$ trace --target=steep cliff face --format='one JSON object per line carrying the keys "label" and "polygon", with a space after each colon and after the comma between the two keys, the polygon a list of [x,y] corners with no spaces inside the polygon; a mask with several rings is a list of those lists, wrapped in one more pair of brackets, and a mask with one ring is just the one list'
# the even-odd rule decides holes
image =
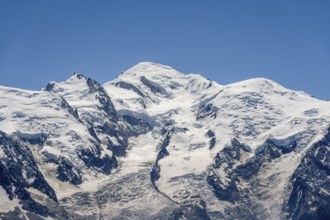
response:
{"label": "steep cliff face", "polygon": [[290,195],[285,207],[285,211],[288,213],[288,217],[294,219],[328,219],[330,215],[330,203],[329,205],[330,197],[330,181],[329,177],[330,173],[330,162],[329,158],[330,154],[330,127],[324,137],[310,148],[295,171],[290,180],[292,185]]}
{"label": "steep cliff face", "polygon": [[[24,141],[15,137],[11,137],[0,131],[1,160],[0,165],[0,183],[2,188],[8,196],[9,201],[6,202],[13,203],[10,205],[17,205],[16,209],[13,210],[8,213],[0,213],[1,218],[16,218],[15,215],[22,215],[22,210],[27,211],[26,215],[31,217],[35,216],[34,214],[40,215],[46,217],[51,217],[61,219],[67,219],[69,214],[58,204],[58,200],[54,190],[49,185],[40,171],[31,151],[24,142]],[[6,205],[6,208],[12,208],[2,202],[1,205]],[[6,200],[3,196],[0,200]]]}
{"label": "steep cliff face", "polygon": [[52,218],[57,219],[257,219],[329,219],[329,177],[330,103],[315,99],[304,93],[287,89],[268,79],[259,78],[226,85],[220,85],[197,74],[183,74],[168,66],[147,62],[143,62],[120,74],[117,78],[102,85],[81,74],[75,74],[67,80],[59,83],[51,82],[40,92],[0,87],[0,154],[1,158],[0,169],[0,217],[9,219],[18,216],[22,219]]}

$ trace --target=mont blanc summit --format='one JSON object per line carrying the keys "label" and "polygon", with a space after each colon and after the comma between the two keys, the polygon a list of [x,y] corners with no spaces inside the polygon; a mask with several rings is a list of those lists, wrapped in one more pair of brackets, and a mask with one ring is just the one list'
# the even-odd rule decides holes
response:
{"label": "mont blanc summit", "polygon": [[221,85],[198,74],[183,74],[168,66],[149,62],[142,62],[120,74],[114,79],[102,85],[96,81],[77,72],[64,82],[51,82],[38,92],[0,86],[0,218],[5,219],[329,219],[330,212],[330,102],[319,100],[303,92],[290,90],[269,79],[256,78],[226,85]]}

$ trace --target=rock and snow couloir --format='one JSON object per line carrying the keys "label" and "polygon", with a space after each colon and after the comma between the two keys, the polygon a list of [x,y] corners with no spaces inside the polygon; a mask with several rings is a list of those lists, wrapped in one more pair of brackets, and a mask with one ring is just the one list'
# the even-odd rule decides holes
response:
{"label": "rock and snow couloir", "polygon": [[117,78],[102,85],[80,74],[74,74],[70,79],[59,83],[51,82],[41,91],[28,91],[0,86],[0,186],[0,216],[5,219],[20,215],[22,219],[44,218],[65,219],[193,219],[297,219],[308,218],[321,219],[329,216],[330,200],[329,162],[330,158],[330,103],[316,99],[302,92],[289,90],[269,79],[257,78],[227,85],[220,85],[197,74],[183,74],[170,67],[149,62],[143,62],[120,74]]}

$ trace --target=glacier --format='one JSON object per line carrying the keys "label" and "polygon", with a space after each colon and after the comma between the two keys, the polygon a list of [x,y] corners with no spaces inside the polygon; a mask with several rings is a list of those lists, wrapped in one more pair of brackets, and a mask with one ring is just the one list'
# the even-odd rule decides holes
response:
{"label": "glacier", "polygon": [[317,99],[301,91],[290,90],[269,79],[256,78],[226,85],[221,85],[198,74],[184,74],[168,66],[150,62],[141,62],[120,74],[114,79],[102,85],[78,72],[63,82],[51,82],[38,92],[0,86],[0,219],[330,219],[330,102]]}

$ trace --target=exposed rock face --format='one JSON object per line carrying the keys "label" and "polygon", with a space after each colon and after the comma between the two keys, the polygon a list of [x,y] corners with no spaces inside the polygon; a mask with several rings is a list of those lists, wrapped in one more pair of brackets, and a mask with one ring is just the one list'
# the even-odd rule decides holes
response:
{"label": "exposed rock face", "polygon": [[291,178],[292,188],[289,198],[285,207],[289,218],[296,219],[328,219],[330,215],[330,194],[326,193],[330,191],[330,181],[329,177],[330,173],[330,162],[329,158],[330,154],[330,128],[323,139],[316,143],[310,148]]}
{"label": "exposed rock face", "polygon": [[102,85],[92,79],[77,73],[64,82],[51,82],[41,91],[28,91],[0,86],[0,219],[330,219],[330,150],[330,103],[315,99],[304,93],[287,89],[270,80],[261,78],[248,80],[223,86],[195,74],[183,74],[167,66],[148,62],[143,62],[120,74],[117,78]]}
{"label": "exposed rock face", "polygon": [[[0,184],[7,194],[9,199],[12,200],[16,197],[21,203],[21,207],[33,216],[36,214],[46,217],[51,217],[61,219],[67,219],[68,215],[64,209],[60,207],[54,190],[49,185],[40,171],[29,148],[20,140],[15,137],[13,138],[0,131],[0,145],[3,155],[1,155],[0,170]],[[15,208],[15,210],[6,214],[1,212],[0,216],[3,218],[15,218],[21,214],[22,210]]]}

